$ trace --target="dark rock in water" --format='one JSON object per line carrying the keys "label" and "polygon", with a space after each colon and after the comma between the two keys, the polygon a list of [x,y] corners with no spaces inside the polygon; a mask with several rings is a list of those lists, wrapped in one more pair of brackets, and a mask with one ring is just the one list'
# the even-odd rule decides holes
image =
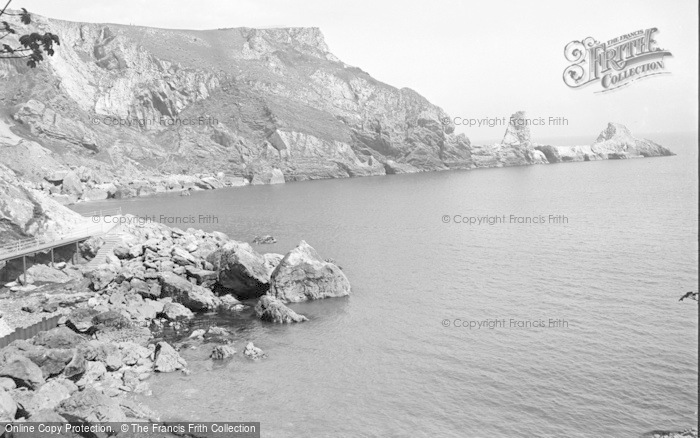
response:
{"label": "dark rock in water", "polygon": [[8,377],[14,380],[18,387],[27,387],[31,389],[36,388],[44,383],[44,380],[42,371],[36,364],[26,357],[18,355],[12,355],[6,359],[4,364],[0,368],[0,377]]}
{"label": "dark rock in water", "polygon": [[184,369],[187,365],[186,361],[182,359],[175,349],[166,342],[159,342],[156,347],[155,354],[155,362],[154,371],[166,373]]}
{"label": "dark rock in water", "polygon": [[238,298],[245,299],[256,298],[264,294],[269,288],[269,272],[265,265],[265,260],[263,256],[254,251],[250,244],[232,241],[227,243],[220,249],[211,254],[207,259],[215,268],[218,272],[218,284],[232,291]]}
{"label": "dark rock in water", "polygon": [[285,302],[297,302],[312,299],[347,296],[351,290],[348,279],[339,267],[320,258],[314,249],[303,240],[299,245],[286,255],[271,275],[271,286],[269,294]]}
{"label": "dark rock in water", "polygon": [[244,351],[244,355],[254,360],[256,360],[267,357],[267,356],[263,351],[263,350],[257,347],[251,342],[249,342],[246,346]]}
{"label": "dark rock in water", "polygon": [[51,348],[67,349],[72,348],[86,342],[85,338],[65,326],[61,326],[47,331],[41,332],[34,337],[33,344]]}
{"label": "dark rock in water", "polygon": [[216,345],[213,349],[210,355],[211,358],[215,360],[222,360],[231,357],[235,354],[235,350],[231,346],[227,345]]}
{"label": "dark rock in water", "polygon": [[[76,392],[67,399],[62,401],[56,409],[56,412],[70,422],[87,423],[112,422],[125,422],[127,419],[118,402],[118,401],[103,394],[92,388],[86,388],[85,390]],[[104,433],[96,432],[94,436],[101,437],[107,437],[108,435]]]}
{"label": "dark rock in water", "polygon": [[277,242],[277,241],[273,236],[267,235],[263,235],[265,236],[255,236],[252,242],[255,244],[273,244]]}
{"label": "dark rock in water", "polygon": [[269,295],[263,295],[259,300],[255,308],[255,311],[257,315],[261,320],[276,323],[293,323],[306,321],[309,319],[304,316],[298,314],[286,306],[279,300]]}

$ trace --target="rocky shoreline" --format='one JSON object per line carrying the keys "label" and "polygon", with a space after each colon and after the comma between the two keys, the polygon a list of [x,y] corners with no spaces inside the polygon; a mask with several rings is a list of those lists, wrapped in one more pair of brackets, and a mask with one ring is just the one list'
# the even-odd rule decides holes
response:
{"label": "rocky shoreline", "polygon": [[[0,351],[0,421],[75,421],[85,423],[100,421],[160,421],[158,414],[133,400],[133,394],[149,394],[148,380],[154,373],[189,372],[186,361],[177,353],[182,344],[211,348],[211,360],[228,360],[241,348],[243,355],[251,360],[265,359],[266,353],[247,339],[238,339],[225,328],[213,325],[191,331],[190,324],[198,314],[218,313],[232,319],[254,316],[270,323],[295,323],[309,320],[288,308],[285,304],[330,297],[341,297],[350,294],[350,282],[339,267],[323,259],[304,241],[286,254],[259,254],[249,244],[235,241],[222,233],[190,229],[182,230],[155,223],[122,226],[116,233],[117,243],[106,252],[103,237],[92,238],[80,246],[81,259],[88,260],[87,264],[62,263],[55,268],[45,266],[32,272],[32,284],[49,287],[60,278],[58,290],[70,287],[72,293],[44,294],[44,300],[34,305],[24,304],[22,312],[49,316],[62,314],[59,326],[26,340],[15,340]],[[162,334],[173,329],[178,335],[168,343]]]}
{"label": "rocky shoreline", "polygon": [[[50,170],[24,176],[30,187],[47,195],[63,205],[111,199],[122,199],[168,193],[177,193],[188,196],[194,191],[211,190],[229,187],[243,187],[251,185],[278,184],[299,180],[410,173],[447,170],[451,167],[420,168],[410,164],[386,160],[376,172],[361,174],[320,175],[309,178],[296,176],[284,172],[280,167],[268,166],[256,167],[244,174],[232,175],[221,172],[214,174],[199,173],[194,175],[178,174],[159,175],[135,172],[131,176],[117,175],[103,169],[97,170],[84,166],[65,166],[58,164]],[[471,145],[470,165],[455,167],[467,169],[590,161],[654,157],[674,155],[670,150],[649,140],[636,138],[625,125],[609,123],[592,144],[577,146],[555,146],[533,142],[525,112],[519,111],[512,115],[502,141],[491,145]],[[51,155],[47,150],[42,155]]]}

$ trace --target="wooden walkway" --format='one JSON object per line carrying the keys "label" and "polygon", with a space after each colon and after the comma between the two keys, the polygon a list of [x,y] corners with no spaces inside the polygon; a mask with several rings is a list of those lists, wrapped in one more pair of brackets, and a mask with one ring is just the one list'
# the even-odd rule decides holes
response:
{"label": "wooden walkway", "polygon": [[90,212],[82,215],[91,217],[86,222],[84,226],[80,227],[71,233],[61,236],[53,240],[48,240],[41,238],[32,238],[20,240],[0,245],[0,263],[14,259],[22,258],[26,267],[26,257],[35,254],[50,251],[53,259],[53,249],[73,244],[75,245],[92,237],[106,234],[110,231],[118,226],[118,221],[110,220],[113,216],[121,215],[121,209]]}

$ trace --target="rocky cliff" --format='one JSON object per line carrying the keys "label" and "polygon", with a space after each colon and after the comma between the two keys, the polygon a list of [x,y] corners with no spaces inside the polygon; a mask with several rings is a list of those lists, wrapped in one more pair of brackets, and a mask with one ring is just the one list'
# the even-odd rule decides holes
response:
{"label": "rocky cliff", "polygon": [[[170,30],[120,25],[74,23],[35,16],[31,27],[17,25],[22,34],[38,29],[59,35],[62,42],[55,55],[35,69],[29,69],[20,61],[5,61],[0,64],[0,161],[62,203],[134,196],[168,190],[207,189],[230,185],[263,184],[313,179],[376,175],[433,170],[545,163],[557,155],[523,140],[528,133],[511,127],[500,145],[474,146],[465,135],[455,135],[449,115],[414,91],[385,85],[358,68],[347,65],[331,54],[318,28]],[[612,131],[596,144],[609,156],[618,153],[616,133]],[[663,155],[657,147],[631,143],[627,146],[643,155]],[[576,153],[560,152],[563,157]]]}

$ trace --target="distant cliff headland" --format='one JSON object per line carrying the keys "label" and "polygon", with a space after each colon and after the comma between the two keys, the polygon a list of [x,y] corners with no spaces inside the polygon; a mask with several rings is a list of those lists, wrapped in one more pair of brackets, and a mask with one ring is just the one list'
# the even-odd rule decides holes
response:
{"label": "distant cliff headland", "polygon": [[[650,141],[637,139],[622,125],[609,124],[593,144],[575,147],[559,147],[531,142],[528,126],[509,125],[501,144],[473,145],[466,136],[454,133],[455,126],[445,112],[411,89],[392,87],[339,60],[329,50],[318,28],[249,29],[243,28],[202,31],[158,29],[123,25],[75,23],[34,16],[34,23],[19,29],[23,32],[50,31],[62,38],[55,55],[35,69],[28,69],[21,60],[3,60],[0,69],[0,161],[32,187],[64,203],[146,195],[171,190],[200,189],[318,179],[591,160],[672,155],[669,150]],[[521,111],[512,118],[524,118]]]}

